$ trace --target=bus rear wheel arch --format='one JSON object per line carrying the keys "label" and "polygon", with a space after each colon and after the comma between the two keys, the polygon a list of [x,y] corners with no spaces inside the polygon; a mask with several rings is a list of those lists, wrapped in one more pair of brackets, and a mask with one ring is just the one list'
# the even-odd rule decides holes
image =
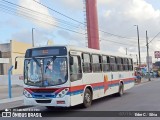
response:
{"label": "bus rear wheel arch", "polygon": [[85,89],[83,100],[83,107],[86,108],[91,106],[92,102],[93,94],[92,93],[92,89],[88,87]]}

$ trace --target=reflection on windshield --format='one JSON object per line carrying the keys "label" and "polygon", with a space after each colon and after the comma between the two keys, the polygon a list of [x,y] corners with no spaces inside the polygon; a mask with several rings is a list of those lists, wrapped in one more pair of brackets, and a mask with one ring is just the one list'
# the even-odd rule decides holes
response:
{"label": "reflection on windshield", "polygon": [[66,82],[68,77],[67,68],[67,63],[66,58],[62,57],[53,57],[51,58],[42,58],[44,59],[37,58],[36,60],[36,58],[28,60],[25,60],[25,84],[35,86],[49,86],[58,85],[62,84]]}

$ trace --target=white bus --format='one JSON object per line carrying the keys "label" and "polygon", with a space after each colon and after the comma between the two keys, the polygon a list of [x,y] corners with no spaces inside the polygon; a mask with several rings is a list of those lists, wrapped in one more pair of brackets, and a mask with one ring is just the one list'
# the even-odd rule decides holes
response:
{"label": "white bus", "polygon": [[[124,91],[134,86],[134,78],[133,63],[132,58],[124,56],[118,56],[97,50],[86,48],[80,48],[73,46],[49,46],[47,47],[42,47],[29,49],[26,51],[24,65],[24,92],[23,90],[24,98],[24,104],[29,105],[46,106],[47,108],[56,107],[68,107],[77,105],[81,104],[85,107],[90,107],[93,100],[116,93],[117,95],[122,96]],[[15,65],[17,67],[17,61]]]}

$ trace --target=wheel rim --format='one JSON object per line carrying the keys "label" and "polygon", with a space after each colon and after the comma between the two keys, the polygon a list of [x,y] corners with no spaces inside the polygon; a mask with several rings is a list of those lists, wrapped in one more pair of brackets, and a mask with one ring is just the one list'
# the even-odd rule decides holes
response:
{"label": "wheel rim", "polygon": [[91,99],[91,97],[89,93],[86,93],[85,96],[85,101],[88,103],[90,103]]}
{"label": "wheel rim", "polygon": [[121,86],[120,93],[122,96],[123,94],[123,86]]}

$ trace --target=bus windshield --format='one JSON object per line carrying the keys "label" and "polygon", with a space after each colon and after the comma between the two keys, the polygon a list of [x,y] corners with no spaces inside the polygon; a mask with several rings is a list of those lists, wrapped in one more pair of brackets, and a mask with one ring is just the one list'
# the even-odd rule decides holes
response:
{"label": "bus windshield", "polygon": [[47,86],[51,86],[60,85],[66,82],[68,77],[67,60],[67,58],[65,57],[48,57],[46,58],[37,58],[27,59],[25,60],[24,73],[24,82],[26,85],[37,86],[41,87],[40,86],[44,87]]}

